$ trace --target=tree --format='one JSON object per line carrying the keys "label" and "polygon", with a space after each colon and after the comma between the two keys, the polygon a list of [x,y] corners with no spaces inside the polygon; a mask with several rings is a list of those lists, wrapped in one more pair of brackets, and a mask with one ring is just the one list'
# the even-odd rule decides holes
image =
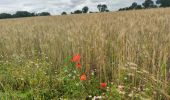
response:
{"label": "tree", "polygon": [[18,11],[12,16],[16,18],[19,17],[31,17],[32,15],[32,13],[25,11]]}
{"label": "tree", "polygon": [[132,3],[131,7],[134,8],[135,8],[139,5],[135,2],[133,3]]}
{"label": "tree", "polygon": [[86,5],[85,7],[82,8],[82,12],[85,13],[87,13],[89,9]]}
{"label": "tree", "polygon": [[129,8],[128,10],[135,9],[142,9],[142,6],[137,4],[135,1],[133,4],[132,2],[132,4]]}
{"label": "tree", "polygon": [[39,14],[29,12],[27,11],[17,11],[16,13],[12,15],[7,13],[1,13],[0,15],[0,19],[9,18],[15,18],[26,17],[39,16],[47,16],[51,14],[47,12],[37,13]]}
{"label": "tree", "polygon": [[48,12],[42,12],[37,14],[39,15],[37,16],[48,16],[52,15]]}
{"label": "tree", "polygon": [[67,15],[67,13],[66,12],[62,12],[61,15]]}
{"label": "tree", "polygon": [[100,3],[98,6],[97,4],[97,7],[100,13],[101,12],[108,12],[109,11],[106,4],[101,5]]}
{"label": "tree", "polygon": [[142,9],[142,6],[141,5],[137,5],[136,9]]}
{"label": "tree", "polygon": [[90,11],[89,13],[97,13],[99,12],[94,12]]}
{"label": "tree", "polygon": [[36,16],[36,13],[31,13],[31,16]]}
{"label": "tree", "polygon": [[120,8],[119,11],[131,10],[131,8],[130,7],[126,7],[124,8]]}
{"label": "tree", "polygon": [[123,11],[125,9],[121,8],[117,11]]}
{"label": "tree", "polygon": [[161,5],[159,6],[161,7],[170,7],[170,0],[157,0],[156,3]]}
{"label": "tree", "polygon": [[98,5],[97,6],[97,7],[99,11],[100,13],[102,9],[102,5],[100,4]]}
{"label": "tree", "polygon": [[154,6],[154,2],[151,0],[144,0],[146,1],[142,4],[144,7],[145,8],[152,8]]}
{"label": "tree", "polygon": [[106,10],[106,12],[111,12],[108,10]]}
{"label": "tree", "polygon": [[156,3],[157,4],[161,4],[161,0],[157,0]]}
{"label": "tree", "polygon": [[12,15],[7,13],[1,13],[0,15],[0,19],[11,18],[12,18]]}
{"label": "tree", "polygon": [[105,12],[107,9],[108,11],[107,6],[108,5],[103,4],[102,7],[101,12]]}
{"label": "tree", "polygon": [[120,8],[119,11],[129,10],[136,9],[134,10],[141,9],[142,9],[142,6],[137,4],[135,1],[133,4],[132,2],[132,5],[130,7]]}
{"label": "tree", "polygon": [[129,7],[132,9],[136,9],[138,5],[135,1],[134,3],[131,3],[133,4]]}
{"label": "tree", "polygon": [[78,10],[74,11],[74,14],[81,14],[83,12],[81,10]]}

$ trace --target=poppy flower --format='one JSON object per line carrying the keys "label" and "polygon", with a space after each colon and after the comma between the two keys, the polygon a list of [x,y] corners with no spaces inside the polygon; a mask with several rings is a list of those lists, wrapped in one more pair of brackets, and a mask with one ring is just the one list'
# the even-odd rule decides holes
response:
{"label": "poppy flower", "polygon": [[76,65],[76,66],[79,70],[82,66],[80,62],[79,61]]}
{"label": "poppy flower", "polygon": [[84,73],[82,76],[81,74],[80,80],[85,81],[86,79],[86,75]]}
{"label": "poppy flower", "polygon": [[81,58],[79,54],[75,55],[74,55],[72,59],[72,62],[76,62],[80,61],[80,57]]}
{"label": "poppy flower", "polygon": [[107,86],[107,83],[103,82],[105,83],[101,83],[101,87],[104,88],[108,87]]}

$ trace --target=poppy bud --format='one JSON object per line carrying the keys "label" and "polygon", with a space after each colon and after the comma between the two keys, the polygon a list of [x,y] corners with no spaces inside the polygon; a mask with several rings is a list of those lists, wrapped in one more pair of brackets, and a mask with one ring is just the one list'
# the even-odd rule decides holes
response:
{"label": "poppy bud", "polygon": [[79,70],[82,66],[80,62],[79,61],[76,65],[76,66]]}

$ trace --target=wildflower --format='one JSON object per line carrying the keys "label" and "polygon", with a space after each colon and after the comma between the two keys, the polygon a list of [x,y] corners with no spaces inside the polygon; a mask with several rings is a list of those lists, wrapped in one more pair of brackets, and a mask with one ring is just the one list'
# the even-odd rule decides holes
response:
{"label": "wildflower", "polygon": [[76,86],[79,86],[79,83],[76,83]]}
{"label": "wildflower", "polygon": [[111,86],[112,85],[115,83],[111,82]]}
{"label": "wildflower", "polygon": [[124,80],[127,80],[127,77],[124,77]]}
{"label": "wildflower", "polygon": [[73,75],[69,74],[68,76],[71,77]]}
{"label": "wildflower", "polygon": [[111,88],[107,87],[106,91],[110,91],[110,89]]}
{"label": "wildflower", "polygon": [[101,96],[94,96],[92,100],[100,100],[104,97]]}
{"label": "wildflower", "polygon": [[79,70],[82,66],[80,62],[79,61],[76,65],[76,66]]}
{"label": "wildflower", "polygon": [[107,87],[107,83],[103,82],[105,83],[101,83],[101,87],[103,88]]}
{"label": "wildflower", "polygon": [[82,76],[81,74],[80,80],[85,81],[86,79],[86,75],[84,73]]}
{"label": "wildflower", "polygon": [[125,91],[118,91],[120,95],[121,94],[124,95],[125,93]]}
{"label": "wildflower", "polygon": [[72,71],[76,74],[77,73],[76,70]]}
{"label": "wildflower", "polygon": [[94,71],[90,74],[94,76]]}
{"label": "wildflower", "polygon": [[80,61],[80,55],[76,54],[78,55],[74,55],[72,59],[72,62],[76,62]]}
{"label": "wildflower", "polygon": [[126,86],[120,85],[118,86],[118,90],[123,91],[125,87]]}
{"label": "wildflower", "polygon": [[127,96],[132,97],[133,97],[134,93],[133,91]]}

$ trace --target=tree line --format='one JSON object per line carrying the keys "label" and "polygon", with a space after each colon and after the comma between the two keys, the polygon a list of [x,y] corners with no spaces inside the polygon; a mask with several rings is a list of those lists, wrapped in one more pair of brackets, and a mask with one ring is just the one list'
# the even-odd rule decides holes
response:
{"label": "tree line", "polygon": [[130,7],[120,8],[119,11],[129,10],[142,9],[154,8],[163,7],[170,7],[170,0],[156,0],[156,2],[155,2],[151,0],[146,0],[141,4],[143,5],[139,5],[135,2],[134,1]]}
{"label": "tree line", "polygon": [[[92,12],[88,10],[90,9],[86,6],[81,9],[83,10],[76,10],[73,12],[70,13],[72,14],[76,14],[89,13],[87,12],[92,13],[99,13],[97,12]],[[101,4],[97,5],[97,7],[100,13],[101,12],[109,12],[108,8],[106,4]],[[62,12],[61,15],[67,15],[67,13],[66,12]]]}
{"label": "tree line", "polygon": [[[158,0],[155,2],[151,0],[146,0],[141,4],[143,5],[140,5],[135,2],[132,3],[130,7],[121,8],[117,11],[131,10],[144,9],[152,8],[165,7],[170,7],[170,0]],[[109,12],[107,5],[103,4],[104,5],[99,4],[98,6],[97,4],[97,7],[100,13],[101,12]],[[70,13],[72,14],[77,14],[88,13],[89,8],[86,6],[81,9],[83,10],[77,10],[73,12]],[[67,13],[66,12],[62,12],[61,15],[67,15]],[[98,12],[93,12],[89,11],[89,13],[96,13]]]}
{"label": "tree line", "polygon": [[[135,2],[132,3],[130,7],[121,8],[117,11],[131,10],[144,9],[152,8],[165,7],[170,7],[170,0],[156,0],[156,2],[155,2],[152,0],[146,0],[141,4],[143,5],[140,5]],[[33,13],[26,11],[18,11],[14,14],[2,13],[0,15],[0,19],[11,18],[29,17],[38,16],[50,16],[50,13],[49,12]],[[97,6],[98,12],[92,12],[88,10],[90,9],[86,6],[84,7],[80,10],[76,10],[73,12],[71,12],[71,14],[75,14],[90,13],[106,12],[109,12],[109,10],[106,4],[98,4]],[[62,12],[61,15],[67,15],[67,12]]]}
{"label": "tree line", "polygon": [[50,13],[48,12],[34,13],[33,13],[26,11],[18,11],[14,14],[2,13],[0,15],[0,19],[13,18],[27,17],[40,16],[50,16]]}

